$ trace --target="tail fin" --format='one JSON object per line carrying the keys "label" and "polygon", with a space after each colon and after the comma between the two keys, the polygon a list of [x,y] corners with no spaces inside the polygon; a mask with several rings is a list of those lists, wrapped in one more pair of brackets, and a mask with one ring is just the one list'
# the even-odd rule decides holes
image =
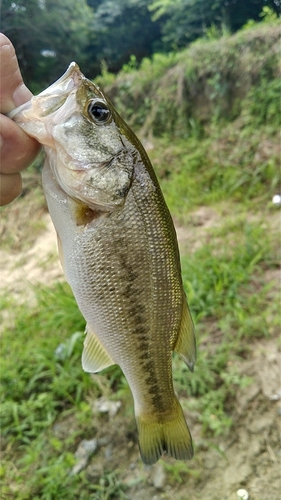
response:
{"label": "tail fin", "polygon": [[140,453],[143,461],[146,465],[150,465],[156,462],[165,451],[173,457],[180,460],[190,460],[193,456],[193,452],[192,439],[184,417],[182,409],[177,399],[175,397],[174,408],[170,414],[163,417],[159,414],[155,416],[153,415],[141,415],[137,416],[137,424],[139,436],[139,443]]}

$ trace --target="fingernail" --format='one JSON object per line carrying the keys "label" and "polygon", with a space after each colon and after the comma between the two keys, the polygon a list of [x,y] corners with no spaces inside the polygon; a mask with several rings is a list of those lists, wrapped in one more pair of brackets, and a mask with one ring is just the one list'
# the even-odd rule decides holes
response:
{"label": "fingernail", "polygon": [[0,134],[0,150],[1,150],[4,144],[4,141],[2,136]]}

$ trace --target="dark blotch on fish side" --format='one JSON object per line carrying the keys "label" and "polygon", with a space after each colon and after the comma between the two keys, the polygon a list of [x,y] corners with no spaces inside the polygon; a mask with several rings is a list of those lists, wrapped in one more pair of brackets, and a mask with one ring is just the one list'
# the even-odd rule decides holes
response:
{"label": "dark blotch on fish side", "polygon": [[135,334],[140,335],[145,335],[148,331],[148,329],[143,325],[137,325],[134,331]]}
{"label": "dark blotch on fish side", "polygon": [[145,380],[148,387],[148,392],[152,397],[151,401],[157,412],[162,412],[166,411],[166,403],[162,395],[159,390],[159,384],[155,375],[155,365],[153,360],[148,356],[147,361],[143,363],[143,367],[148,372],[148,376]]}

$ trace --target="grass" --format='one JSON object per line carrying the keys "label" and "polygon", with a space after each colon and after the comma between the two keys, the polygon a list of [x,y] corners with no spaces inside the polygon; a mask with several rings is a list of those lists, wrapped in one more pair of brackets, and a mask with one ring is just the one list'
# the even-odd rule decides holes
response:
{"label": "grass", "polygon": [[[252,210],[262,204],[266,207],[270,204],[272,197],[280,187],[280,139],[278,131],[268,126],[261,126],[255,131],[252,126],[245,126],[243,121],[238,120],[234,124],[228,125],[223,128],[215,126],[210,128],[208,137],[199,138],[193,135],[188,139],[172,141],[167,137],[154,141],[155,147],[149,153],[156,171],[161,181],[161,186],[167,202],[176,218],[182,223],[186,223],[193,208],[205,205],[219,204],[223,201],[233,204],[234,211],[240,211],[240,205],[236,207],[235,203],[239,202],[244,210]],[[165,151],[165,155],[159,155],[159,150]]]}
{"label": "grass", "polygon": [[[182,270],[184,286],[196,325],[198,345],[198,360],[193,375],[175,355],[173,362],[175,387],[183,407],[200,426],[200,438],[195,442],[196,454],[215,445],[217,436],[227,436],[234,424],[233,417],[237,391],[251,385],[251,378],[241,374],[240,367],[247,358],[257,340],[276,336],[280,327],[276,285],[267,276],[273,276],[279,264],[280,233],[274,221],[279,209],[271,204],[272,196],[279,191],[280,154],[277,122],[274,113],[276,102],[276,81],[272,83],[265,96],[266,84],[261,79],[260,90],[255,86],[249,90],[240,115],[230,122],[209,121],[204,128],[196,117],[192,117],[184,137],[172,138],[167,132],[153,141],[154,148],[149,151],[169,207],[176,221],[186,227],[189,237],[182,253]],[[119,368],[113,367],[96,376],[82,372],[81,357],[85,324],[67,284],[60,284],[44,287],[35,287],[36,306],[20,303],[4,291],[0,296],[0,316],[3,322],[1,342],[1,408],[2,460],[0,470],[1,492],[3,499],[78,500],[132,499],[137,487],[146,487],[145,471],[131,479],[125,478],[130,464],[139,461],[136,432],[129,389]],[[36,203],[42,214],[46,207],[37,189],[38,177],[34,172],[35,185],[30,180],[28,193],[18,201],[14,212],[9,207],[1,209],[3,249],[24,250],[26,243],[30,246],[41,229]],[[70,473],[76,461],[75,453],[80,442],[95,437],[102,439],[109,436],[114,451],[104,444],[78,475]],[[200,458],[187,465],[180,462],[163,461],[171,485],[176,488],[192,478],[200,481]],[[122,408],[113,420],[97,411],[93,402],[102,397],[122,401]],[[169,65],[175,65],[181,56],[159,56],[155,57],[154,76],[165,77]],[[198,223],[194,214],[200,206],[210,212],[210,224],[204,226],[204,220]],[[189,67],[189,76],[196,87],[195,70]],[[145,74],[140,72],[139,86],[147,84]],[[28,203],[34,186],[36,193],[34,205]],[[125,79],[122,87],[125,96],[129,80]],[[147,61],[142,64],[150,72],[151,64]],[[126,78],[134,78],[128,69]],[[205,55],[210,64],[210,50]],[[238,45],[245,42],[237,36]],[[145,105],[150,110],[149,96]],[[256,70],[254,66],[250,68],[254,76]]]}
{"label": "grass", "polygon": [[[118,498],[124,498],[118,481],[113,473],[106,473],[96,485],[91,486],[82,476],[75,477],[68,474],[75,462],[74,454],[75,446],[82,436],[87,439],[90,428],[93,433],[93,415],[87,400],[94,400],[101,396],[102,390],[100,385],[81,369],[81,359],[84,324],[68,285],[60,284],[52,288],[40,289],[36,291],[38,303],[35,309],[27,309],[25,305],[19,306],[15,303],[8,303],[4,296],[1,301],[1,309],[8,307],[13,308],[17,320],[12,332],[8,330],[3,335],[1,349],[3,360],[1,367],[1,416],[2,442],[8,444],[0,473],[5,482],[2,492],[5,498],[13,490],[19,499],[40,498],[49,499],[58,497],[67,499],[84,498],[91,492],[91,498],[109,499],[114,498],[113,493],[120,494]],[[54,424],[65,423],[69,418],[71,422],[71,431],[63,440],[54,433]],[[87,482],[87,493],[78,493]],[[110,386],[110,376],[102,384]],[[11,462],[15,466],[11,470]]]}
{"label": "grass", "polygon": [[[178,390],[182,395],[187,394],[192,397],[190,409],[197,411],[204,431],[216,435],[223,433],[232,425],[231,410],[235,400],[234,396],[238,387],[244,387],[251,382],[247,377],[241,377],[236,363],[244,357],[249,342],[254,338],[263,338],[269,335],[270,324],[266,312],[270,302],[268,295],[270,285],[264,283],[261,274],[275,264],[271,257],[271,247],[268,235],[268,228],[262,228],[259,223],[249,223],[246,219],[230,231],[228,221],[211,231],[211,242],[202,244],[201,248],[189,255],[183,256],[182,261],[183,280],[195,322],[199,325],[198,338],[198,361],[193,375],[188,376],[188,371],[176,359],[175,364],[175,379]],[[187,377],[189,381],[187,388],[186,383]],[[186,407],[190,405],[187,400]],[[276,319],[278,314],[276,309]]]}
{"label": "grass", "polygon": [[[9,306],[16,318],[12,332],[7,328],[1,340],[2,363],[1,368],[2,399],[1,408],[1,428],[5,451],[0,473],[4,481],[3,498],[7,498],[12,488],[19,500],[64,498],[97,499],[126,498],[127,487],[121,480],[122,475],[105,469],[94,483],[85,471],[76,476],[69,474],[75,462],[74,453],[79,442],[96,434],[101,422],[100,417],[93,413],[91,402],[104,395],[127,400],[128,389],[120,370],[110,369],[102,375],[92,377],[82,371],[81,362],[84,322],[78,310],[69,287],[65,284],[58,284],[52,287],[36,288],[37,306],[31,309],[11,301],[3,294],[0,303],[0,312]],[[232,425],[232,413],[237,389],[251,383],[250,379],[239,374],[237,363],[246,356],[252,339],[268,336],[269,326],[266,312],[270,305],[268,294],[270,287],[263,280],[261,273],[276,266],[271,250],[271,237],[266,225],[261,226],[258,220],[250,223],[245,214],[238,221],[231,215],[205,235],[200,248],[182,257],[183,279],[193,316],[197,325],[198,347],[198,359],[195,371],[192,375],[175,356],[174,373],[175,386],[184,408],[199,415],[204,446],[208,446],[208,439],[228,432]],[[167,470],[176,483],[189,472],[185,468],[180,476],[179,465],[170,465]],[[134,425],[132,410],[128,415],[124,409],[122,418]],[[71,432],[55,430],[70,425]],[[199,472],[191,468],[190,473],[196,476]]]}

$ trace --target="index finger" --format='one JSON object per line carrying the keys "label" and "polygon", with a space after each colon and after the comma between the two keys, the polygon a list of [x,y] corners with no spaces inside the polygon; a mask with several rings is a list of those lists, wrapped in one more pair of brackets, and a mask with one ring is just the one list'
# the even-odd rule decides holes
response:
{"label": "index finger", "polygon": [[32,94],[24,84],[22,78],[14,48],[11,42],[4,34],[0,33],[0,78],[1,82],[0,97],[0,112],[6,114],[16,107],[31,99]]}

